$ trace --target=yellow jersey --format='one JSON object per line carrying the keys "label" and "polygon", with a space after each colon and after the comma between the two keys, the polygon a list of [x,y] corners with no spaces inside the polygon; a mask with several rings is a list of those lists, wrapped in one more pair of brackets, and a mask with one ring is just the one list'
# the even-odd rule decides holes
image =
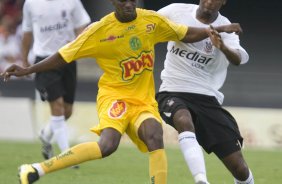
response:
{"label": "yellow jersey", "polygon": [[98,85],[99,88],[97,100],[101,102],[107,99],[123,100],[129,103],[140,105],[155,105],[155,91],[153,71],[154,69],[154,45],[159,42],[176,41],[183,39],[188,29],[187,26],[176,24],[153,11],[137,8],[137,18],[131,22],[125,23],[119,22],[116,18],[114,12],[107,15],[99,21],[93,23],[81,34],[72,42],[59,49],[60,54],[66,62],[71,62],[80,58],[95,58],[98,65],[102,70],[103,74],[100,79]]}

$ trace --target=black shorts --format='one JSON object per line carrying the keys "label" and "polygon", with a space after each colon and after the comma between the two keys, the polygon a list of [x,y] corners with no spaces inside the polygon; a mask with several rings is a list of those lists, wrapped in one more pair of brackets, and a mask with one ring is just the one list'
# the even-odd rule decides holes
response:
{"label": "black shorts", "polygon": [[[68,103],[73,104],[75,96],[76,87],[77,79],[77,69],[76,62],[74,61],[57,69],[49,70],[50,71],[36,73],[35,78],[35,86],[38,91],[39,91],[41,98],[44,102],[46,100],[50,102],[51,102],[55,100],[60,97],[63,97],[64,101]],[[35,63],[37,63],[47,57],[36,57]]]}
{"label": "black shorts", "polygon": [[[243,142],[243,138],[241,137],[239,129],[236,121],[231,114],[220,105],[215,97],[211,96],[204,95],[191,93],[167,92],[161,92],[155,95],[159,105],[159,109],[161,116],[165,122],[175,128],[173,122],[173,117],[177,110],[182,109],[188,109],[191,113],[195,129],[196,136],[199,143],[205,150],[208,153],[214,152],[221,158],[241,149],[241,146]],[[220,150],[221,146],[217,146],[219,145],[226,146]],[[232,142],[232,145],[226,147],[230,144],[226,144]],[[237,144],[239,140],[240,145]]]}

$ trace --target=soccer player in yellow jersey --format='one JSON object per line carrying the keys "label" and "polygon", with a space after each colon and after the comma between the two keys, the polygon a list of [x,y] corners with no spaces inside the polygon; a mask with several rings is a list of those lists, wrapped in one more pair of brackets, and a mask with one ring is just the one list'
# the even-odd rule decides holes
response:
{"label": "soccer player in yellow jersey", "polygon": [[151,184],[167,184],[167,164],[166,155],[164,150],[162,125],[155,97],[154,81],[153,77],[154,61],[154,45],[159,42],[165,42],[170,40],[188,42],[196,42],[218,32],[241,32],[240,24],[231,24],[214,28],[201,28],[189,27],[171,22],[162,16],[153,11],[136,8],[136,0],[110,0],[115,8],[115,12],[111,13],[88,27],[77,39],[61,48],[58,52],[42,61],[27,68],[23,68],[17,65],[13,65],[0,75],[7,81],[12,76],[21,76],[56,68],[75,60],[86,57],[95,58],[99,66],[104,72],[99,81],[99,90],[97,100],[99,120],[99,126],[90,129],[101,136],[98,142],[90,142],[79,144],[62,153],[61,154],[41,163],[27,164],[21,166],[19,170],[19,175],[21,184],[29,184],[34,182],[45,174],[64,168],[79,164],[86,161],[98,159],[106,157],[112,154],[118,147],[122,135],[126,133],[142,152],[149,152],[149,172]]}

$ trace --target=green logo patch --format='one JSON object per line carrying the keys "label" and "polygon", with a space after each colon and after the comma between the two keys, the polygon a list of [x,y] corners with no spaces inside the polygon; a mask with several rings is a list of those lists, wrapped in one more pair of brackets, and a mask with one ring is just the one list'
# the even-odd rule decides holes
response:
{"label": "green logo patch", "polygon": [[135,51],[136,50],[140,49],[142,45],[141,42],[141,40],[137,37],[132,37],[129,42],[131,49]]}

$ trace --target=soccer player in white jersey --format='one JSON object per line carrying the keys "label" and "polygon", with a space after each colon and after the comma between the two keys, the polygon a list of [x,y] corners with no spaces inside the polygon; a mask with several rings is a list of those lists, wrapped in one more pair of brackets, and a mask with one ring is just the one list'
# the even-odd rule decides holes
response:
{"label": "soccer player in white jersey", "polygon": [[[233,175],[236,184],[253,184],[254,180],[252,174],[245,161],[241,152],[241,147],[243,140],[240,134],[239,129],[235,120],[229,112],[222,108],[223,95],[219,90],[225,81],[227,70],[229,64],[238,65],[246,63],[249,58],[248,54],[240,45],[238,35],[234,34],[220,33],[214,33],[208,38],[198,42],[192,43],[187,43],[170,41],[167,46],[167,53],[164,66],[164,70],[160,73],[162,82],[159,91],[156,97],[159,104],[159,110],[164,121],[172,126],[180,133],[178,138],[181,150],[192,174],[196,183],[208,183],[206,176],[206,172],[203,154],[199,144],[204,148],[207,153],[215,153]],[[218,26],[230,23],[230,21],[219,13],[220,8],[226,3],[226,0],[200,0],[199,5],[177,3],[169,5],[159,10],[158,12],[174,22],[199,27]]]}
{"label": "soccer player in white jersey", "polygon": [[[28,58],[28,54],[32,46],[36,58],[35,63],[39,62],[45,58],[57,52],[59,48],[71,41],[90,23],[90,18],[83,6],[80,0],[26,0],[23,9],[23,24],[22,22],[23,36],[22,44],[23,62],[23,66],[29,66]],[[51,139],[54,137],[58,146],[62,152],[69,148],[68,135],[65,121],[72,115],[73,103],[74,103],[76,86],[76,62],[72,62],[72,63],[61,68],[43,72],[36,73],[35,78],[35,85],[43,101],[48,101],[50,107],[51,115],[49,122],[42,130],[40,134],[40,139],[43,144],[42,149],[42,153],[45,159],[51,158],[53,154]]]}

